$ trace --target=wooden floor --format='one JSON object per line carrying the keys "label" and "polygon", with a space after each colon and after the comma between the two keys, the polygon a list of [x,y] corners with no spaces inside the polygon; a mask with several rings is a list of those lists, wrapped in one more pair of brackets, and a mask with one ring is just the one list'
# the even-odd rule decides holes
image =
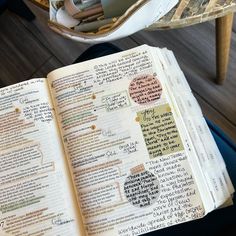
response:
{"label": "wooden floor", "polygon": [[[160,47],[166,47],[174,51],[179,63],[187,78],[192,89],[202,108],[204,115],[216,123],[236,142],[236,39],[236,17],[235,19],[232,40],[229,69],[227,81],[221,86],[214,84],[215,72],[215,39],[214,22],[207,23],[176,30],[148,32],[143,31],[124,39],[113,42],[123,49],[131,48],[143,44],[154,45]],[[78,43],[65,39],[51,31],[47,26],[47,12],[38,8],[30,3],[28,4],[37,17],[36,20],[30,23],[22,19],[7,11],[0,15],[0,85],[1,87],[36,77],[45,77],[48,72],[61,66],[71,64],[89,45]]]}

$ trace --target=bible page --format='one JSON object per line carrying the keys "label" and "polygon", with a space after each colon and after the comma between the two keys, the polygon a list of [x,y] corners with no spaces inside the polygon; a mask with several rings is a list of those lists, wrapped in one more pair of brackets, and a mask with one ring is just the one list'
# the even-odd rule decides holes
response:
{"label": "bible page", "polygon": [[[165,49],[160,50],[155,48],[153,51],[154,52],[154,57],[159,58],[166,74],[167,82],[169,88],[172,92],[173,99],[175,100],[187,129],[188,129],[194,148],[196,152],[211,195],[213,203],[213,209],[217,208],[230,199],[234,192],[234,188],[231,181],[222,156],[216,144],[204,118],[200,107],[196,99],[193,95],[191,90],[183,73],[179,67],[177,62],[172,52]],[[232,200],[228,202],[232,202]]]}
{"label": "bible page", "polygon": [[48,75],[48,80],[54,102],[63,141],[77,193],[78,202],[81,209],[84,224],[88,235],[138,235],[191,220],[200,218],[205,215],[205,210],[197,184],[189,162],[189,151],[191,145],[174,108],[172,101],[167,95],[163,70],[155,65],[149,46],[142,46],[131,50],[55,70]]}
{"label": "bible page", "polygon": [[46,79],[34,79],[0,89],[0,195],[0,236],[50,236],[81,235],[76,208],[70,181],[63,150],[60,139],[49,92],[46,81]]}

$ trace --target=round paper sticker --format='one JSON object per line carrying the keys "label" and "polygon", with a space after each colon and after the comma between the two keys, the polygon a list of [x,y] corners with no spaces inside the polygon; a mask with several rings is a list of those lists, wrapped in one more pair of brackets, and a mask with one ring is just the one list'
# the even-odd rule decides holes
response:
{"label": "round paper sticker", "polygon": [[154,102],[159,99],[160,99],[162,92],[162,87],[160,81],[152,75],[141,75],[132,80],[132,81],[129,86],[129,94],[133,101],[141,105],[144,104],[146,104]]}
{"label": "round paper sticker", "polygon": [[159,189],[159,182],[156,176],[152,173],[146,170],[137,173],[133,173],[127,177],[125,182],[124,185],[124,189],[125,195],[128,201],[133,205],[141,208],[150,206],[154,203],[155,203],[159,195],[160,190]]}

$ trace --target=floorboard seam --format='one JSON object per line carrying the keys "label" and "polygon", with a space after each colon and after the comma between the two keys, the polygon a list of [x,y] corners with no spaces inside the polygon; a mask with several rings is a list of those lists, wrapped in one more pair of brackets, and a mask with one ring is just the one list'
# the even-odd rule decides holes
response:
{"label": "floorboard seam", "polygon": [[134,39],[133,36],[129,36],[130,39],[139,46],[141,44],[136,40]]}
{"label": "floorboard seam", "polygon": [[[45,61],[43,62],[45,63],[43,63],[35,70],[34,71],[29,77],[29,78],[26,79],[33,79],[32,76],[41,68],[49,61],[55,56],[53,55],[52,55]],[[45,79],[47,75],[44,75],[44,77]]]}
{"label": "floorboard seam", "polygon": [[235,124],[229,119],[220,111],[211,104],[207,102],[207,100],[199,94],[196,90],[192,89],[192,91],[196,94],[207,104],[213,109],[217,112],[215,113],[219,113],[222,117],[223,118],[233,126],[236,128],[236,124]]}
{"label": "floorboard seam", "polygon": [[[44,44],[46,43],[44,43],[37,37],[36,36],[34,33],[34,32],[31,31],[30,28],[25,25],[23,21],[22,23],[22,19],[19,19],[24,28],[34,37],[37,41],[38,42],[47,50],[48,50],[50,54],[56,58],[62,65],[66,65],[53,53],[53,51]],[[40,31],[36,25],[32,22],[33,25],[41,36],[42,38],[46,38],[44,36]],[[45,40],[45,42],[47,42],[46,39]]]}

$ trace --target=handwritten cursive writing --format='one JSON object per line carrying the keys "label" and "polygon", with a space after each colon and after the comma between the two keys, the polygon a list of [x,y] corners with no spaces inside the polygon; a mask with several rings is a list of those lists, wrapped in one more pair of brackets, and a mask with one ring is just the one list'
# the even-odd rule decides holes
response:
{"label": "handwritten cursive writing", "polygon": [[52,224],[55,225],[63,225],[74,221],[74,219],[63,219],[59,216],[55,217],[52,219]]}

